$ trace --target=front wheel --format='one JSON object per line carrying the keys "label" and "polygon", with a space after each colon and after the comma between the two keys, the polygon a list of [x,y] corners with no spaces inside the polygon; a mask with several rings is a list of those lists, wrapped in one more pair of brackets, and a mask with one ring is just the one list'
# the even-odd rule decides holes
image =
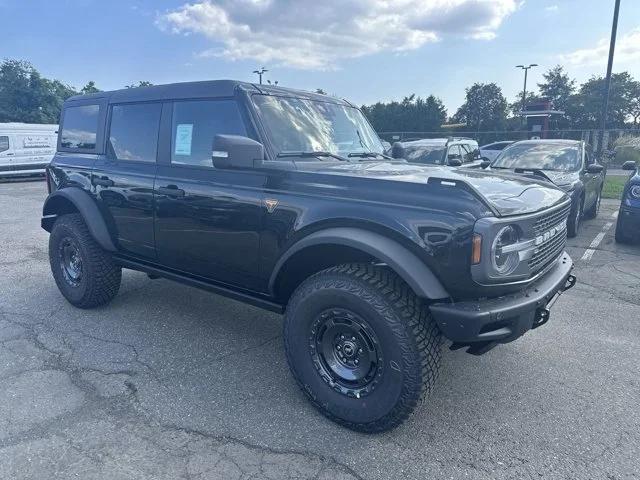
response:
{"label": "front wheel", "polygon": [[114,263],[110,254],[102,249],[92,237],[80,214],[67,214],[57,219],[52,229],[49,241],[49,256],[52,273],[59,290],[70,303],[79,308],[92,308],[106,303],[113,299],[118,292],[121,280],[121,268]]}
{"label": "front wheel", "polygon": [[571,210],[569,218],[567,222],[567,237],[576,237],[579,231],[581,224],[583,213],[583,202],[580,197],[574,204]]}
{"label": "front wheel", "polygon": [[426,306],[397,275],[388,269],[367,264],[346,264],[319,272],[303,282],[294,293],[287,307],[284,323],[284,336],[287,359],[295,379],[316,408],[332,420],[354,430],[372,432],[388,430],[402,423],[414,409],[417,404],[432,388],[437,377],[441,358],[441,335]]}

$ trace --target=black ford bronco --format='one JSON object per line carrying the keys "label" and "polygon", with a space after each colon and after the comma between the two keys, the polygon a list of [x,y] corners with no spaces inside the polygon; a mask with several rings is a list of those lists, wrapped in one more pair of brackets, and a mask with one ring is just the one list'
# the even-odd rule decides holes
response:
{"label": "black ford bronco", "polygon": [[440,366],[442,337],[473,354],[480,354],[546,323],[552,303],[575,282],[571,260],[564,250],[570,199],[564,192],[545,182],[496,173],[411,164],[384,156],[381,141],[360,111],[347,101],[302,91],[230,81],[211,81],[139,88],[72,97],[64,105],[56,155],[47,169],[49,195],[43,207],[42,227],[49,232],[50,265],[57,286],[70,303],[84,309],[108,303],[118,293],[122,268],[137,270],[222,294],[284,315],[284,340],[286,355],[295,379],[314,405],[329,418],[356,430],[374,432],[391,428],[402,422],[433,386]]}

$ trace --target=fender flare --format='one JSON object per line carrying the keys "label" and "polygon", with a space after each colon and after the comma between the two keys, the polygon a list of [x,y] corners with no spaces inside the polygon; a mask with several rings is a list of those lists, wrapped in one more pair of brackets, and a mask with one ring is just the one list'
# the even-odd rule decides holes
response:
{"label": "fender flare", "polygon": [[446,298],[450,297],[441,283],[424,262],[397,241],[377,233],[359,228],[345,227],[336,227],[314,232],[296,242],[282,255],[276,264],[269,280],[269,290],[274,294],[276,281],[285,263],[295,254],[308,247],[328,244],[348,246],[360,250],[377,258],[389,266],[408,284],[419,297],[433,300]]}
{"label": "fender flare", "polygon": [[50,232],[57,216],[59,212],[55,205],[61,200],[70,202],[81,215],[91,235],[103,249],[113,252],[117,250],[109,232],[105,221],[96,203],[90,195],[80,188],[76,187],[65,187],[50,194],[45,201],[43,208],[43,216],[41,222],[42,228]]}

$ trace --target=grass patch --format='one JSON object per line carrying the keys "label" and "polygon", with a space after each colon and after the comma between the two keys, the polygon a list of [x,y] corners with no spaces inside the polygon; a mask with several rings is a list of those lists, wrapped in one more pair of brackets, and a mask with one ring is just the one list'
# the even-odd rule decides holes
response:
{"label": "grass patch", "polygon": [[604,184],[602,194],[602,198],[616,199],[620,199],[625,185],[629,177],[607,176]]}

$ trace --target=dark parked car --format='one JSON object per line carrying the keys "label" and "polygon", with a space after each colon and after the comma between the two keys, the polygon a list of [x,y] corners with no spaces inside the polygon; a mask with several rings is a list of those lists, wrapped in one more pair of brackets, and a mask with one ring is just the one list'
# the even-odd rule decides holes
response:
{"label": "dark parked car", "polygon": [[72,97],[64,103],[56,156],[47,170],[50,194],[44,204],[42,227],[50,233],[49,252],[53,278],[67,301],[82,309],[108,303],[119,291],[122,267],[137,270],[214,292],[285,315],[283,335],[287,360],[301,389],[324,415],[350,428],[371,432],[392,428],[402,422],[433,386],[440,367],[442,337],[473,354],[481,354],[546,323],[558,295],[575,284],[570,257],[564,252],[566,220],[571,200],[556,187],[517,177],[506,179],[477,171],[418,165],[386,159],[378,137],[361,112],[350,103],[332,97],[271,86],[225,81],[211,81],[139,88]]}
{"label": "dark parked car", "polygon": [[568,140],[528,140],[514,143],[506,148],[502,152],[491,164],[490,169],[495,170],[506,170],[516,173],[540,178],[552,182],[571,196],[572,207],[567,226],[569,237],[576,236],[583,218],[595,218],[599,210],[603,185],[605,176],[604,167],[597,162],[589,145],[582,141]]}
{"label": "dark parked car", "polygon": [[395,142],[392,149],[392,156],[397,159],[404,159],[412,163],[416,163],[436,165],[443,165],[455,167],[479,168],[488,166],[490,162],[484,162],[480,155],[480,150],[476,141],[472,139],[460,137],[451,137],[447,138],[421,139],[418,140]]}
{"label": "dark parked car", "polygon": [[623,190],[622,199],[618,215],[615,234],[615,238],[617,242],[622,243],[630,242],[640,237],[640,172],[635,161],[628,161],[623,165],[623,169],[633,171]]}

